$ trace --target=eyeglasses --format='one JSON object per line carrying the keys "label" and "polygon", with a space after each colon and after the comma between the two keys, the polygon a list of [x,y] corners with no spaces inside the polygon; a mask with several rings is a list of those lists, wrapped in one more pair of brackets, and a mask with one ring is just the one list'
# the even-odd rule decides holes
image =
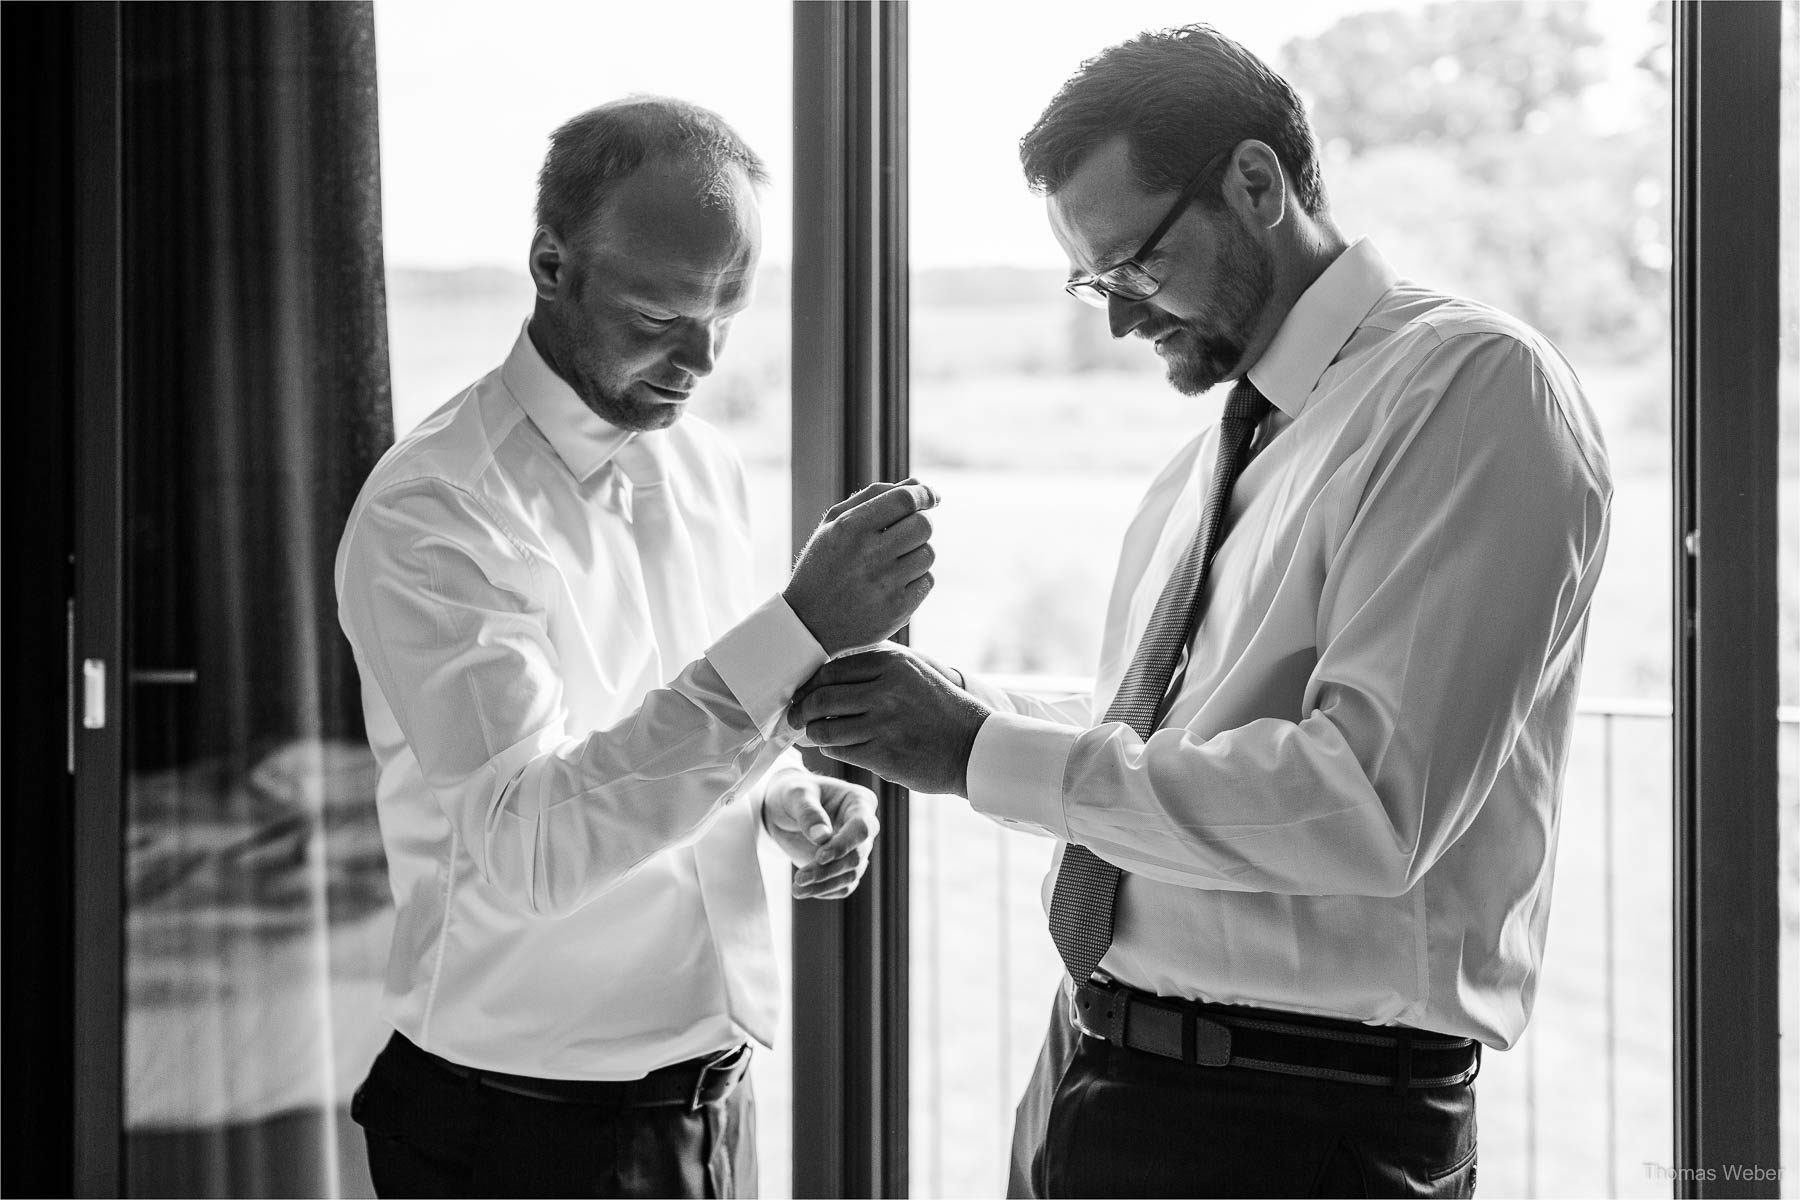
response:
{"label": "eyeglasses", "polygon": [[1150,299],[1161,289],[1162,283],[1140,261],[1150,254],[1188,206],[1198,195],[1202,185],[1214,167],[1230,153],[1229,148],[1208,160],[1184,186],[1171,207],[1140,248],[1130,257],[1091,274],[1065,283],[1065,290],[1073,297],[1095,307],[1105,308],[1112,295],[1131,303]]}

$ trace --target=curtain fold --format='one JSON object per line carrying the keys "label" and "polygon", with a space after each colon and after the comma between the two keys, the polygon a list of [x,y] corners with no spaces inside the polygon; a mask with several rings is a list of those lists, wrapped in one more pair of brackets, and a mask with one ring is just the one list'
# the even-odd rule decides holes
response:
{"label": "curtain fold", "polygon": [[336,543],[358,486],[393,437],[382,247],[373,10],[365,3],[145,3],[124,5],[125,340],[127,628],[134,678],[128,695],[127,1180],[132,1194],[329,1195],[367,1192],[360,1142],[342,1109],[383,1032],[378,1009],[389,902],[374,813],[374,766],[363,739],[355,664],[337,629],[331,572]]}

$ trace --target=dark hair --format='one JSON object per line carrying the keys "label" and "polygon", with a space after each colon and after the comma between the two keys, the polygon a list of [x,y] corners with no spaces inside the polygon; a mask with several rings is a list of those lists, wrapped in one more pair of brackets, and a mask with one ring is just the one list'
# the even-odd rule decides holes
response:
{"label": "dark hair", "polygon": [[764,162],[716,112],[684,100],[650,95],[634,95],[597,106],[567,121],[551,135],[549,148],[538,178],[536,221],[573,240],[581,237],[607,192],[649,162],[671,157],[684,158],[699,166],[703,180],[702,200],[723,207],[731,198],[730,168],[741,168],[756,185],[768,184],[770,177]]}
{"label": "dark hair", "polygon": [[[1086,61],[1060,89],[1019,145],[1026,181],[1038,194],[1055,194],[1093,151],[1116,135],[1125,134],[1134,181],[1147,192],[1179,190],[1210,157],[1252,137],[1270,145],[1288,173],[1304,211],[1317,216],[1327,203],[1314,138],[1297,93],[1253,53],[1206,24],[1145,32]],[[1220,204],[1216,191],[1202,192],[1202,203]]]}

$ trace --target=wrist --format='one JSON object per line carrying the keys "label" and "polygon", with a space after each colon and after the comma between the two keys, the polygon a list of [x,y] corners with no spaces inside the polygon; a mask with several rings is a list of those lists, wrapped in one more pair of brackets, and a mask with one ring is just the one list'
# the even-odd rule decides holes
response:
{"label": "wrist", "polygon": [[834,630],[827,627],[827,623],[821,620],[813,605],[804,597],[796,595],[794,586],[791,582],[781,593],[783,599],[795,616],[829,657],[834,656],[845,647]]}
{"label": "wrist", "polygon": [[954,794],[967,799],[969,794],[969,769],[975,744],[990,712],[986,707],[970,698],[965,707],[966,718],[963,724],[962,735],[953,760],[956,764],[956,770]]}
{"label": "wrist", "polygon": [[778,800],[782,791],[797,780],[810,774],[804,767],[785,764],[776,767],[765,777],[757,798],[760,810],[760,821],[765,832],[772,834],[776,831],[770,826],[769,817],[771,810],[770,799]]}

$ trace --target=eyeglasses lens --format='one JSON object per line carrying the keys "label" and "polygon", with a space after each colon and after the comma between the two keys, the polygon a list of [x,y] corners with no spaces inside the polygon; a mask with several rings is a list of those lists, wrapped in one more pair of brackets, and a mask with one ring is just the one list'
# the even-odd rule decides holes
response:
{"label": "eyeglasses lens", "polygon": [[1134,262],[1125,262],[1093,278],[1069,283],[1065,288],[1071,295],[1094,307],[1106,307],[1109,297],[1115,295],[1124,301],[1131,302],[1147,299],[1159,290],[1160,284],[1149,272]]}

